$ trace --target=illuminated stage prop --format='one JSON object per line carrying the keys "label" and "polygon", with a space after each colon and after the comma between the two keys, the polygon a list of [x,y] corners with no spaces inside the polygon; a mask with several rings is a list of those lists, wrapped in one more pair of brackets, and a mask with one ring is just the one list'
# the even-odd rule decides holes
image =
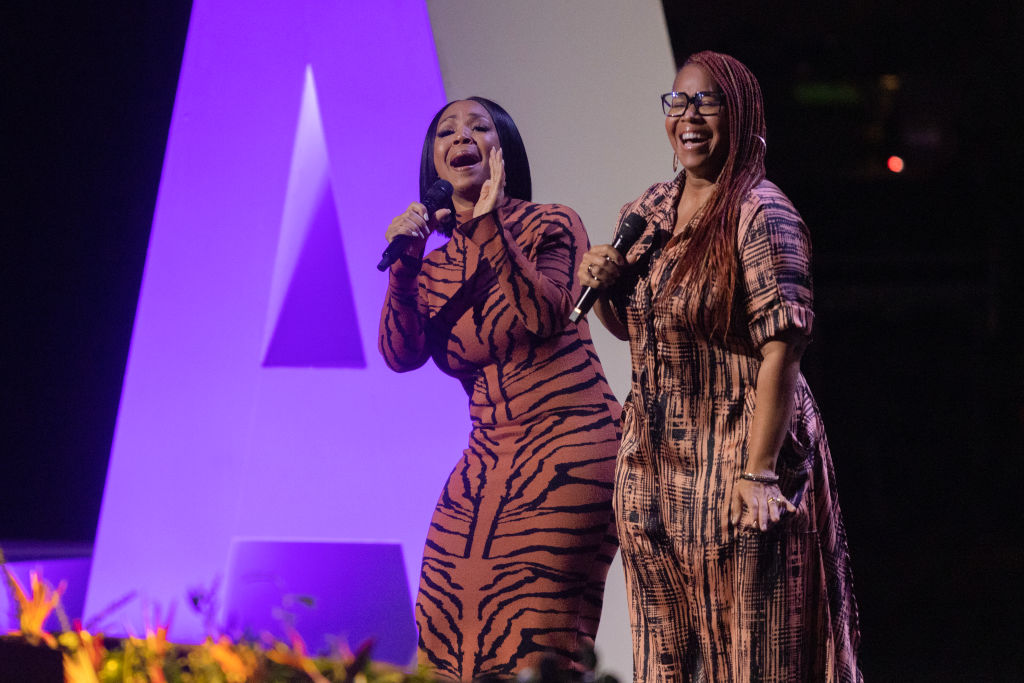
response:
{"label": "illuminated stage prop", "polygon": [[290,642],[286,622],[300,634],[312,653],[329,646],[330,637],[339,636],[354,650],[371,637],[374,642],[372,651],[374,660],[404,665],[412,661],[415,653],[416,633],[400,546],[396,544],[370,543],[336,543],[264,540],[237,540],[231,547],[224,589],[223,622],[229,630],[246,628],[256,635],[266,632],[283,641]]}
{"label": "illuminated stage prop", "polygon": [[[228,3],[197,0],[193,8],[122,395],[85,607],[86,620],[134,589],[141,596],[101,624],[106,633],[143,632],[146,606],[177,607],[170,638],[184,643],[204,636],[201,619],[182,604],[188,590],[224,578],[232,538],[396,541],[404,552],[405,603],[416,585],[424,535],[437,494],[464,443],[468,428],[463,389],[431,367],[403,376],[386,369],[376,350],[378,319],[388,276],[375,270],[389,220],[416,198],[419,152],[427,122],[445,99],[424,1]],[[357,581],[341,572],[334,579],[339,586]]]}

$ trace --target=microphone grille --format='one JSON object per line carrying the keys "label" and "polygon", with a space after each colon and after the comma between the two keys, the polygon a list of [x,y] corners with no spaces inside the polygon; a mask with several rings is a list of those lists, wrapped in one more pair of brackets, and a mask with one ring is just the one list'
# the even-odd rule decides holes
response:
{"label": "microphone grille", "polygon": [[453,195],[453,187],[449,181],[438,178],[427,191],[425,199],[430,198],[439,205],[448,200]]}
{"label": "microphone grille", "polygon": [[643,233],[647,226],[647,222],[646,218],[636,213],[629,213],[623,220],[620,225],[618,232],[618,240],[621,240],[625,246],[631,246]]}

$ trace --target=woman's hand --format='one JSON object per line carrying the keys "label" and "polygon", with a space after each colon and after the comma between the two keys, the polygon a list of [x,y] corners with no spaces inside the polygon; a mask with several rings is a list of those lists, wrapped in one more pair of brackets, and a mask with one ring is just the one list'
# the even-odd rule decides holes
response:
{"label": "woman's hand", "polygon": [[478,200],[474,207],[473,214],[474,218],[491,212],[496,206],[500,206],[504,199],[504,191],[506,179],[502,152],[500,148],[491,148],[489,154],[489,162],[490,178],[483,183]]}
{"label": "woman's hand", "polygon": [[[766,531],[780,520],[783,511],[794,513],[798,510],[781,492],[777,484],[765,484],[740,478],[734,485],[730,509],[730,520],[733,526],[737,526],[741,519],[744,507],[749,511],[747,520],[751,528]],[[773,476],[772,472],[764,472],[765,476]]]}
{"label": "woman's hand", "polygon": [[582,286],[600,290],[610,287],[621,276],[621,268],[625,266],[626,261],[620,253],[609,244],[593,246],[588,252],[583,255],[577,274],[579,280]]}
{"label": "woman's hand", "polygon": [[405,211],[394,218],[388,228],[385,237],[389,243],[402,234],[413,239],[405,253],[418,258],[422,255],[426,239],[436,227],[439,221],[444,220],[451,212],[447,209],[439,209],[433,217],[429,216],[426,206],[419,202],[412,202]]}

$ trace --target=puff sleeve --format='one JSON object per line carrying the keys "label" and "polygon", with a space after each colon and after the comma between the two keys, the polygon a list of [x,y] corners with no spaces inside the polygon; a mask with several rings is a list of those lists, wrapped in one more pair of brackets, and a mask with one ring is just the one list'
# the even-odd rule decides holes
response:
{"label": "puff sleeve", "polygon": [[742,207],[738,237],[738,253],[745,298],[748,332],[755,346],[759,347],[782,332],[795,329],[810,337],[813,324],[813,292],[809,233],[802,219],[787,197],[770,183],[763,182]]}

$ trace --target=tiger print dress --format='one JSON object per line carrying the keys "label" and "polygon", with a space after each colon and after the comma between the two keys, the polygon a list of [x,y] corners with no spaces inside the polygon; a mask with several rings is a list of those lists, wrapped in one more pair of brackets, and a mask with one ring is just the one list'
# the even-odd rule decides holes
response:
{"label": "tiger print dress", "polygon": [[798,509],[765,532],[751,530],[746,510],[737,529],[728,522],[734,483],[745,466],[747,441],[755,406],[761,346],[786,329],[810,334],[813,319],[809,237],[805,225],[788,198],[766,179],[753,189],[741,206],[737,236],[738,271],[731,328],[724,340],[708,333],[706,299],[680,285],[669,290],[673,269],[686,248],[685,232],[672,236],[684,174],[673,182],[659,183],[622,210],[648,216],[648,228],[628,254],[637,263],[632,277],[620,279],[613,297],[628,324],[633,371],[631,392],[623,408],[623,434],[617,471],[615,505],[633,629],[634,679],[637,683],[861,682],[857,658],[859,628],[846,540],[830,452],[819,410],[802,375],[797,381],[792,421],[775,465],[781,491]]}
{"label": "tiger print dress", "polygon": [[470,441],[441,492],[427,535],[416,607],[420,660],[444,678],[467,680],[486,675],[507,676],[536,665],[548,653],[567,667],[581,646],[592,643],[599,622],[605,577],[617,545],[611,503],[620,409],[605,379],[586,324],[567,324],[578,290],[575,273],[589,242],[579,217],[568,207],[507,199],[497,210],[473,220],[462,214],[450,240],[418,262],[408,258],[393,265],[381,320],[379,347],[389,367],[400,372],[415,369],[432,357],[442,371],[460,380],[469,398],[471,428]]}

